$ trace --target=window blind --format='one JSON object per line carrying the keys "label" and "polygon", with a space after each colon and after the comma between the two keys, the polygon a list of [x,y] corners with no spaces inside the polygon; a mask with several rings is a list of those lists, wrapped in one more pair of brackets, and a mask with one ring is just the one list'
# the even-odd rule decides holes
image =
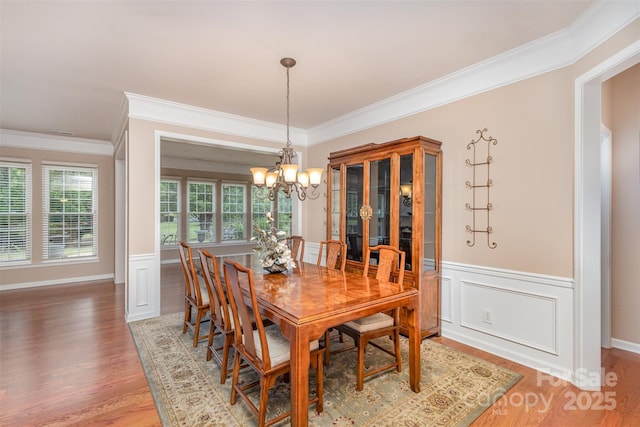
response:
{"label": "window blind", "polygon": [[31,204],[32,196],[31,163],[0,161],[0,262],[4,265],[16,262],[31,261],[31,246],[32,236],[31,227],[32,213]]}
{"label": "window blind", "polygon": [[42,172],[43,204],[42,237],[42,254],[43,260],[63,260],[87,258],[94,258],[98,256],[98,202],[97,167],[66,166],[58,164],[44,164]]}

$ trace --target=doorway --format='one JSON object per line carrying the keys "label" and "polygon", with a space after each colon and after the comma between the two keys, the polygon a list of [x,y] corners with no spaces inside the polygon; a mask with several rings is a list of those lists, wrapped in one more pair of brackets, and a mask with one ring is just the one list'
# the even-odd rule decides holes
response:
{"label": "doorway", "polygon": [[600,378],[601,357],[600,352],[602,339],[601,286],[601,260],[602,180],[600,172],[592,173],[601,170],[600,138],[601,86],[602,82],[640,62],[640,42],[639,40],[593,68],[575,80],[575,141],[574,260],[574,383],[580,388],[598,390],[601,383],[594,383],[593,378]]}

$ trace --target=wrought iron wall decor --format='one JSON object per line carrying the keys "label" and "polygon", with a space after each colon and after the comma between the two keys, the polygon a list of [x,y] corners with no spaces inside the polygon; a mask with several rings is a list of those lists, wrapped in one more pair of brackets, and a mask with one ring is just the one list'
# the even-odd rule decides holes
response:
{"label": "wrought iron wall decor", "polygon": [[[471,247],[475,245],[476,239],[476,233],[485,233],[487,236],[487,244],[490,249],[496,249],[497,243],[491,242],[490,235],[493,231],[490,221],[490,212],[493,208],[490,198],[490,189],[493,183],[490,177],[490,166],[493,160],[491,153],[490,147],[497,144],[497,140],[489,136],[485,136],[486,128],[475,131],[479,135],[477,139],[471,141],[467,146],[467,150],[472,150],[472,159],[465,159],[466,165],[472,167],[472,180],[465,183],[467,188],[472,191],[472,202],[465,204],[466,209],[472,211],[472,225],[467,225],[466,230],[472,234],[471,240],[467,240],[467,245]],[[482,229],[477,224],[482,222],[483,212],[486,217],[486,228]],[[481,157],[484,154],[483,143],[486,143],[486,157]],[[486,203],[482,204],[485,199]]]}

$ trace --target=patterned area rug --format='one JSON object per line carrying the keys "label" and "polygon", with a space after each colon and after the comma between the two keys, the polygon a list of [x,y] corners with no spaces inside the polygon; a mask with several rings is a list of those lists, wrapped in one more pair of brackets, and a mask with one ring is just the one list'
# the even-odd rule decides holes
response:
{"label": "patterned area rug", "polygon": [[[421,344],[421,393],[415,394],[409,389],[407,342],[403,341],[403,370],[400,374],[394,371],[365,379],[364,390],[360,392],[355,391],[355,350],[332,354],[329,366],[325,368],[324,397],[324,412],[318,416],[313,405],[309,411],[309,426],[467,426],[520,379],[521,375],[426,339]],[[183,334],[181,325],[182,313],[130,323],[130,327],[161,419],[164,426],[256,426],[256,419],[241,399],[233,406],[229,403],[231,378],[223,385],[219,384],[220,372],[216,359],[206,362],[206,340],[193,349],[191,333]],[[289,384],[280,380],[270,392],[267,419],[289,409]],[[368,345],[365,366],[375,365],[388,355]],[[252,369],[243,369],[241,377],[251,382]],[[332,340],[331,350],[340,348],[337,340]],[[277,425],[289,425],[289,417]],[[315,384],[310,384],[311,393],[315,392]],[[351,339],[345,336],[345,344],[350,344]],[[311,372],[310,377],[315,381],[315,372]],[[208,321],[201,326],[208,330]]]}

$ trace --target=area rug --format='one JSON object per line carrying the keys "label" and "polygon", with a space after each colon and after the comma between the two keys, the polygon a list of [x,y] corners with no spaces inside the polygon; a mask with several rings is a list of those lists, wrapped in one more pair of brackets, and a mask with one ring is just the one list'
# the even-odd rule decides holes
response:
{"label": "area rug", "polygon": [[[400,374],[394,371],[365,379],[364,391],[355,391],[356,350],[331,354],[330,365],[324,370],[324,412],[318,416],[313,405],[309,411],[309,426],[467,426],[520,379],[522,375],[460,352],[428,339],[423,340],[421,346],[421,393],[413,393],[409,387],[407,341],[403,337],[403,370]],[[191,333],[182,334],[182,312],[131,323],[130,328],[161,419],[164,426],[256,426],[256,419],[240,397],[234,406],[229,403],[231,377],[224,386],[219,383],[220,368],[215,359],[206,362],[206,340],[193,349]],[[267,419],[290,408],[289,384],[282,380],[270,391]],[[387,354],[368,346],[364,366],[378,365]],[[244,369],[240,376],[251,382],[252,369]],[[339,348],[340,343],[332,341],[331,350]],[[289,417],[277,425],[289,425]],[[310,384],[311,393],[315,392],[315,384]],[[315,370],[309,376],[314,382]],[[208,321],[201,326],[208,330]]]}

